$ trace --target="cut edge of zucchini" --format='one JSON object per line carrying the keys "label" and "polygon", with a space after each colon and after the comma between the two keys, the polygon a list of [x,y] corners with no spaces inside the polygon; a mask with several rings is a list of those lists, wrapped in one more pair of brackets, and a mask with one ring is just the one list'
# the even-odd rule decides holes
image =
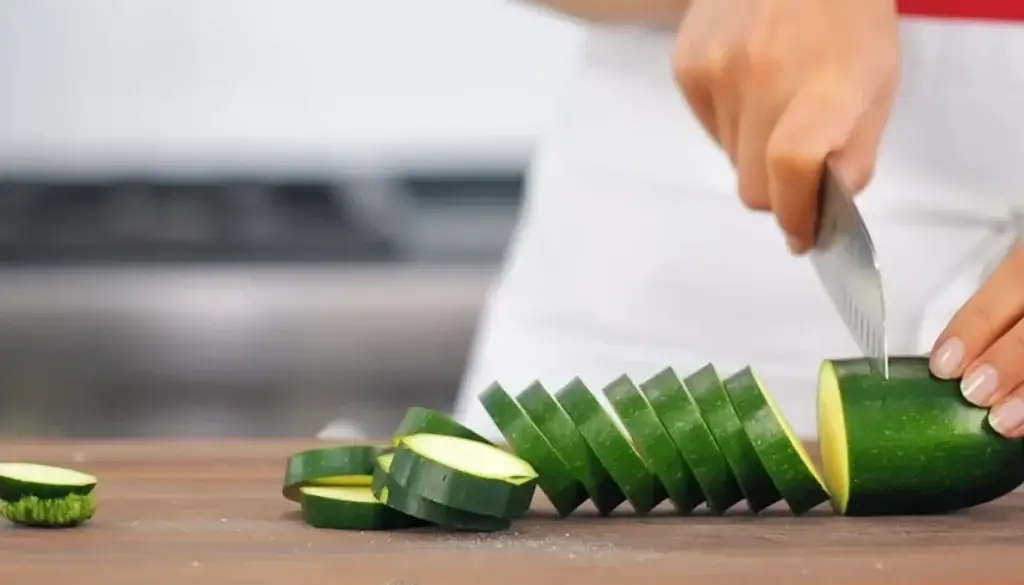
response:
{"label": "cut edge of zucchini", "polygon": [[843,515],[848,507],[850,491],[849,458],[847,439],[847,433],[838,376],[832,363],[826,360],[822,364],[819,371],[818,388],[818,430],[824,480],[834,511]]}
{"label": "cut edge of zucchini", "polygon": [[349,502],[364,504],[378,505],[382,505],[373,495],[371,491],[368,486],[304,486],[298,490],[303,494],[312,497]]}
{"label": "cut edge of zucchini", "polygon": [[340,475],[320,477],[311,479],[306,482],[305,486],[300,486],[300,492],[303,487],[367,487],[371,484],[372,476],[361,474],[350,474],[348,475]]}
{"label": "cut edge of zucchini", "polygon": [[68,468],[44,464],[27,462],[0,462],[0,477],[11,481],[60,487],[85,487],[98,484],[98,480],[95,476]]}
{"label": "cut edge of zucchini", "polygon": [[514,485],[521,485],[537,479],[538,475],[534,467],[518,456],[491,445],[459,437],[423,433],[401,438],[401,445],[422,457],[465,474],[479,478],[505,482]]}

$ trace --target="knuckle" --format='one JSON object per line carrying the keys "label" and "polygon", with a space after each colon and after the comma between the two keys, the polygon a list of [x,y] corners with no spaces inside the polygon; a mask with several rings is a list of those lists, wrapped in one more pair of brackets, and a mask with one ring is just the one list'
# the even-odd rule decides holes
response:
{"label": "knuckle", "polygon": [[757,31],[748,35],[743,45],[743,57],[748,68],[755,74],[774,74],[780,67],[783,57],[776,34],[765,31]]}
{"label": "knuckle", "polygon": [[976,302],[968,305],[965,309],[965,321],[968,321],[981,331],[991,331],[1000,326],[999,318],[994,312],[992,307],[988,304],[983,302]]}

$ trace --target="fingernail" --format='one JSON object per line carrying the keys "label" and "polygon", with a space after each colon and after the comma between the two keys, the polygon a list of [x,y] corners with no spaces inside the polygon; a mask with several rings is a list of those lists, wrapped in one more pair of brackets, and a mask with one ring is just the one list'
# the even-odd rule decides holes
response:
{"label": "fingernail", "polygon": [[1020,430],[1024,423],[1024,397],[1016,396],[993,408],[988,415],[990,425],[998,432],[1002,435],[1008,436]]}
{"label": "fingernail", "polygon": [[963,359],[965,350],[964,344],[957,338],[953,338],[948,340],[938,349],[932,353],[930,364],[930,369],[935,376],[944,379],[949,379],[955,377]]}
{"label": "fingernail", "polygon": [[978,406],[987,406],[998,386],[998,373],[995,368],[989,365],[982,365],[976,369],[961,382],[960,386],[963,396],[970,402]]}

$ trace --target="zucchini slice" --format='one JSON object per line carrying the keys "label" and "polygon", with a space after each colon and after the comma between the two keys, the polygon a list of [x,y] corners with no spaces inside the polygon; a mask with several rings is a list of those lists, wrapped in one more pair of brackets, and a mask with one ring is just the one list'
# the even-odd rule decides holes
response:
{"label": "zucchini slice", "polygon": [[18,501],[29,496],[35,496],[41,499],[57,499],[74,494],[83,495],[91,494],[98,482],[95,476],[72,469],[30,462],[0,462],[0,499],[9,503]]}
{"label": "zucchini slice", "polygon": [[684,380],[684,384],[697,405],[702,416],[734,473],[751,512],[757,513],[779,501],[781,497],[779,490],[773,483],[746,433],[712,364],[708,364]]}
{"label": "zucchini slice", "polygon": [[79,526],[92,518],[96,510],[95,500],[91,494],[70,494],[60,498],[42,499],[36,496],[27,496],[15,502],[0,502],[0,516],[18,525],[39,528],[70,528]]}
{"label": "zucchini slice", "polygon": [[560,517],[566,517],[587,499],[587,495],[582,485],[569,471],[565,462],[513,398],[509,396],[498,383],[493,383],[480,395],[479,399],[493,421],[516,454],[531,465],[538,473],[537,484],[546,495]]}
{"label": "zucchini slice", "polygon": [[689,465],[706,499],[708,507],[713,513],[720,515],[744,498],[733,472],[688,390],[672,368],[666,368],[639,386],[641,390],[676,446]]}
{"label": "zucchini slice", "polygon": [[518,403],[564,461],[572,475],[582,484],[598,512],[602,516],[608,515],[625,500],[625,496],[603,466],[566,412],[540,383],[534,382],[516,398]]}
{"label": "zucchini slice", "polygon": [[434,434],[454,436],[489,444],[488,440],[444,414],[436,411],[420,407],[411,407],[407,411],[394,434],[392,440],[392,444],[397,446],[400,440],[406,436],[418,434]]}
{"label": "zucchini slice", "polygon": [[538,473],[529,463],[517,456],[494,446],[458,437],[430,434],[419,434],[404,437],[394,451],[389,473],[399,485],[409,492],[450,508],[498,518],[515,518],[524,515],[529,508],[536,488]]}
{"label": "zucchini slice", "polygon": [[573,421],[582,435],[638,514],[647,514],[667,497],[666,490],[648,468],[631,443],[608,413],[579,378],[575,378],[555,394],[555,398]]}
{"label": "zucchini slice", "polygon": [[794,514],[800,515],[830,499],[823,480],[810,456],[782,413],[759,379],[749,366],[725,379],[724,386],[747,435],[771,479]]}
{"label": "zucchini slice", "polygon": [[606,387],[604,393],[636,446],[638,452],[663,485],[676,511],[681,514],[688,513],[706,500],[691,470],[645,397],[627,376],[621,376]]}
{"label": "zucchini slice", "polygon": [[300,488],[307,486],[346,487],[364,487],[369,486],[376,457],[379,453],[379,448],[369,445],[352,445],[308,450],[292,455],[287,462],[282,491],[283,497],[296,502],[301,502]]}
{"label": "zucchini slice", "polygon": [[434,524],[447,529],[459,531],[492,532],[508,529],[511,525],[510,519],[485,516],[454,509],[431,501],[407,490],[389,474],[394,454],[388,453],[378,457],[377,466],[374,471],[371,487],[372,494],[382,503],[395,510],[425,523]]}
{"label": "zucchini slice", "polygon": [[930,375],[927,356],[890,357],[888,380],[874,374],[867,359],[824,360],[819,372],[818,397],[819,437],[825,478],[836,513],[852,516],[934,514],[951,512],[983,504],[1011,492],[1024,482],[1024,446],[1020,439],[1006,439],[994,432],[987,422],[987,409],[975,407],[962,397],[957,380],[941,380]]}
{"label": "zucchini slice", "polygon": [[385,505],[376,499],[369,486],[351,487],[338,487],[306,486],[299,489],[303,516],[306,523],[316,528],[355,530],[388,530],[423,526],[427,523],[417,518],[411,517]]}

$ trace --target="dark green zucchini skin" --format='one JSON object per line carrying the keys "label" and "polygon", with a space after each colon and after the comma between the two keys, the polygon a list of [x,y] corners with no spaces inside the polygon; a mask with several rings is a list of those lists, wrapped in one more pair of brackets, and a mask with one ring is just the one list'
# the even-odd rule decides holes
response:
{"label": "dark green zucchini skin", "polygon": [[579,378],[575,378],[555,394],[555,398],[572,420],[599,460],[638,514],[645,515],[667,498],[667,494],[659,479],[653,474],[627,438],[591,391]]}
{"label": "dark green zucchini skin", "polygon": [[516,397],[520,405],[557,452],[561,455],[571,473],[581,482],[599,514],[605,516],[609,514],[625,501],[625,496],[598,459],[589,445],[576,427],[573,421],[546,389],[540,383],[534,383]]}
{"label": "dark green zucchini skin", "polygon": [[346,445],[306,450],[292,455],[287,461],[282,490],[284,497],[292,501],[301,502],[300,488],[307,485],[316,485],[318,479],[330,477],[353,476],[371,476],[376,458],[382,452],[379,447],[372,445]]}
{"label": "dark green zucchini skin", "polygon": [[443,413],[421,407],[409,407],[392,438],[392,444],[397,445],[403,437],[418,434],[435,434],[459,437],[487,444],[491,444],[488,440]]}
{"label": "dark green zucchini skin", "polygon": [[391,509],[407,516],[417,519],[425,524],[433,524],[448,530],[474,532],[491,532],[505,530],[511,526],[511,519],[486,516],[452,508],[425,498],[401,485],[390,473],[390,460],[385,466],[379,465],[375,468],[372,478],[371,491],[377,499]]}
{"label": "dark green zucchini skin", "polygon": [[640,384],[640,388],[680,452],[689,465],[706,498],[708,508],[715,514],[722,515],[731,507],[743,499],[743,495],[732,470],[689,392],[683,385],[682,381],[672,368],[666,368],[644,383]]}
{"label": "dark green zucchini skin", "polygon": [[708,364],[684,379],[683,383],[697,405],[702,416],[734,473],[750,511],[756,514],[782,499],[781,494],[769,476],[734,409],[719,375],[712,364]]}
{"label": "dark green zucchini skin", "polygon": [[484,516],[500,518],[517,518],[527,514],[534,495],[538,480],[534,479],[517,484],[474,476],[427,458],[405,447],[401,442],[393,453],[393,457],[388,473],[405,491],[450,508]]}
{"label": "dark green zucchini skin", "polygon": [[537,485],[546,495],[560,517],[566,517],[579,507],[587,498],[587,494],[582,484],[571,473],[562,456],[558,454],[552,445],[514,399],[497,383],[492,383],[478,398],[514,453],[532,465],[538,474]]}
{"label": "dark green zucchini skin", "polygon": [[692,471],[644,395],[628,377],[623,375],[604,388],[604,392],[617,416],[633,440],[639,454],[664,487],[669,499],[679,514],[687,514],[706,500]]}
{"label": "dark green zucchini skin", "polygon": [[796,436],[790,434],[783,413],[774,409],[752,369],[745,367],[722,381],[742,425],[770,477],[791,510],[796,515],[802,514],[829,500],[829,495],[820,479],[814,464]]}
{"label": "dark green zucchini skin", "polygon": [[890,358],[890,377],[886,380],[872,372],[866,359],[831,360],[838,378],[846,428],[850,483],[850,494],[845,515],[910,515],[946,513],[980,505],[1005,495],[1024,483],[1024,445],[1020,439],[1006,439],[996,433],[987,423],[987,410],[973,406],[963,398],[956,380],[941,380],[931,375],[926,356],[902,356]]}

